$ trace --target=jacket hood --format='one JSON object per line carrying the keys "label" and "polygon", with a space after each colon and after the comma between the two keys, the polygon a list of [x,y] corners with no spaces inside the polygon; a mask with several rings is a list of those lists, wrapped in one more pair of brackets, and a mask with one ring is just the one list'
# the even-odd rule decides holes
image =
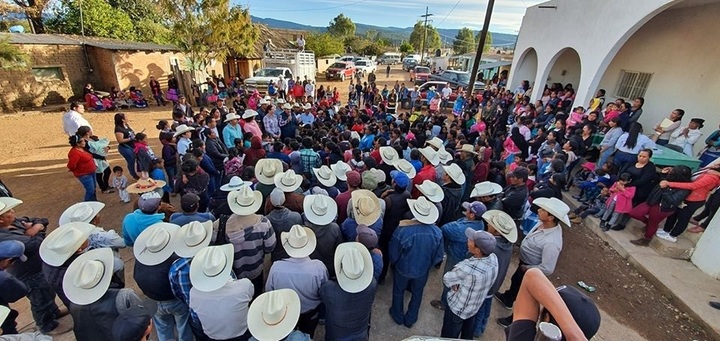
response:
{"label": "jacket hood", "polygon": [[260,137],[258,136],[253,136],[251,139],[251,148],[256,149],[261,149],[262,147],[262,141]]}

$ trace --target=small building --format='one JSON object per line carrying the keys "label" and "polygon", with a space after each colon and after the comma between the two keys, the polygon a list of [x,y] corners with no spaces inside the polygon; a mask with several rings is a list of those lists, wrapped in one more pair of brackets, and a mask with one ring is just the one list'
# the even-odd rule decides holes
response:
{"label": "small building", "polygon": [[266,42],[270,40],[272,44],[272,49],[297,49],[296,42],[300,36],[307,36],[310,32],[299,30],[277,29],[260,24],[254,24],[260,29],[260,38],[254,43],[252,52],[246,56],[232,55],[228,56],[226,63],[223,68],[226,76],[225,79],[230,80],[237,76],[243,78],[248,78],[253,76],[255,71],[263,67],[262,63],[264,52],[263,48]]}
{"label": "small building", "polygon": [[320,74],[324,73],[330,66],[342,56],[335,54],[334,55],[318,57],[316,61],[317,73]]}

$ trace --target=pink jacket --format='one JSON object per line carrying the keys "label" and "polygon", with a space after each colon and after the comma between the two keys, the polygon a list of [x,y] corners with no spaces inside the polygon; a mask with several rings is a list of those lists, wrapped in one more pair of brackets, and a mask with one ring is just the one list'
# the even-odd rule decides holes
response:
{"label": "pink jacket", "polygon": [[635,192],[635,187],[625,187],[625,190],[620,190],[616,182],[610,189],[610,195],[606,202],[606,206],[609,207],[612,202],[616,200],[614,211],[618,213],[630,213],[632,210],[632,200],[634,196]]}
{"label": "pink jacket", "polygon": [[570,114],[569,118],[566,121],[566,125],[569,127],[573,127],[578,124],[582,122],[585,117],[585,113],[578,113],[574,111]]}

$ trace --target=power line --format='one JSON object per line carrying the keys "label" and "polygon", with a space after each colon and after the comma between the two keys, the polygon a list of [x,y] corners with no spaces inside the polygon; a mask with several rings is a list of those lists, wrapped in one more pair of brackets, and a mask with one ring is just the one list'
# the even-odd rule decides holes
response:
{"label": "power line", "polygon": [[286,12],[288,11],[297,12],[316,11],[327,10],[346,7],[356,5],[367,1],[369,0],[360,0],[355,2],[351,3],[334,6],[318,8],[300,9],[295,10],[281,9],[279,9],[255,10],[258,12]]}
{"label": "power line", "polygon": [[438,27],[445,21],[458,5],[459,4],[461,0],[458,0],[455,4],[451,9],[449,13],[444,17],[436,27]]}

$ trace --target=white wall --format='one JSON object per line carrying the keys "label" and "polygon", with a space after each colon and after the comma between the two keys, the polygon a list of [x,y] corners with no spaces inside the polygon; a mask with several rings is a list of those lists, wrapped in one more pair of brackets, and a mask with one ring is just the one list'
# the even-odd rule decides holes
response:
{"label": "white wall", "polygon": [[537,55],[534,49],[530,49],[525,51],[521,57],[517,66],[511,69],[515,74],[519,82],[512,87],[513,90],[519,86],[523,80],[528,80],[532,87],[536,77],[538,66],[538,62]]}
{"label": "white wall", "polygon": [[[546,81],[546,83],[550,85],[553,83],[562,83],[564,87],[566,84],[571,83],[574,89],[577,89],[579,84],[581,73],[581,62],[577,53],[573,49],[568,49],[563,52],[554,63]],[[563,75],[563,70],[566,74]]]}
{"label": "white wall", "polygon": [[[646,102],[639,122],[643,124],[646,134],[675,108],[681,108],[687,111],[682,124],[688,123],[693,116],[707,119],[703,131],[706,137],[719,127],[720,117],[717,113],[719,101],[717,97],[720,92],[720,64],[719,66],[720,45],[713,41],[717,36],[709,33],[720,33],[720,3],[708,5],[667,10],[651,20],[633,35],[618,53],[601,79],[599,87],[606,89],[608,100],[613,99],[621,70],[645,72],[654,74],[645,96]],[[701,150],[702,140],[696,146],[696,151]]]}

